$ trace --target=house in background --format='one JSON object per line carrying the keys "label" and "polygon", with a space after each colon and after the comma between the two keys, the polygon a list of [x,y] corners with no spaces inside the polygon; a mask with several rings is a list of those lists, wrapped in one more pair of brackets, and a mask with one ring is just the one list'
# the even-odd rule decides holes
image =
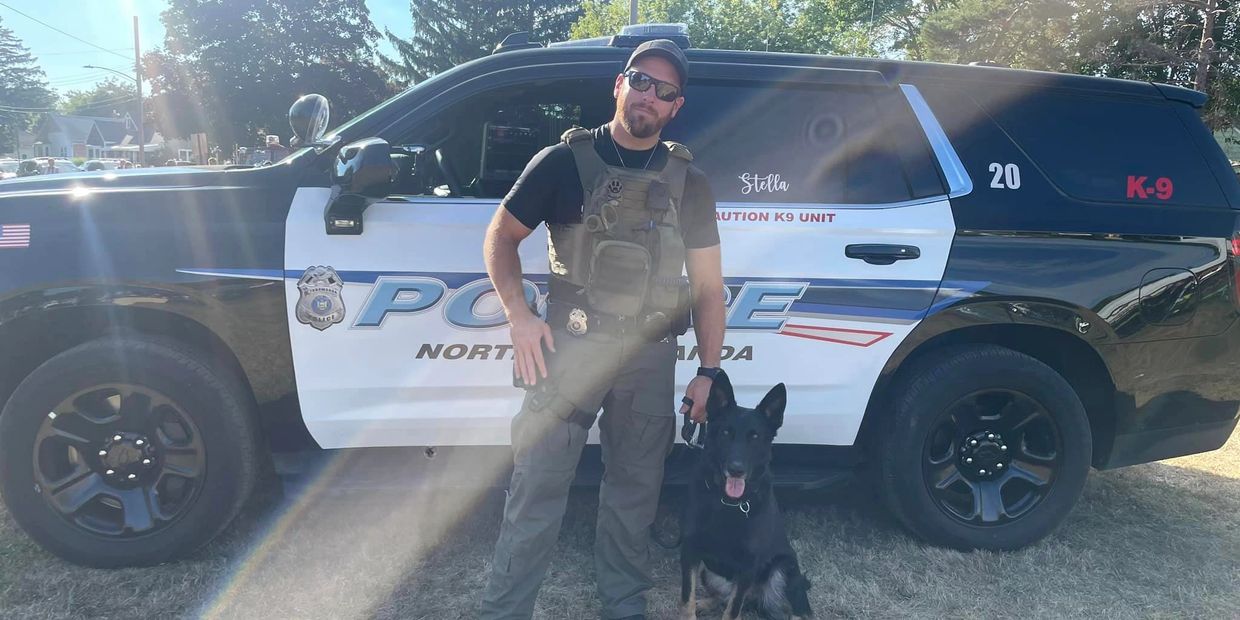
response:
{"label": "house in background", "polygon": [[0,159],[26,159],[32,157],[34,152],[34,144],[36,140],[35,133],[24,129],[17,129],[17,139],[15,144],[9,143],[0,145]]}
{"label": "house in background", "polygon": [[[49,113],[36,129],[32,155],[36,157],[46,156],[89,159],[108,158],[126,159],[136,162],[138,158],[138,129],[128,112],[122,117],[102,117],[67,115]],[[145,147],[146,161],[151,164],[161,163],[167,159],[178,159],[189,160],[192,153],[188,141],[182,140],[167,141],[157,132],[152,129]]]}

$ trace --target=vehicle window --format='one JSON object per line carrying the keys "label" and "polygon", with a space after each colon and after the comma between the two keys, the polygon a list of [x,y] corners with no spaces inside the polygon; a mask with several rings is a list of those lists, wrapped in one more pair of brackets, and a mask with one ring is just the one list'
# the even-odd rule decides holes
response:
{"label": "vehicle window", "polygon": [[1181,104],[1114,97],[1092,97],[1045,90],[985,94],[982,105],[1060,190],[1077,199],[1154,205],[1168,204],[1228,207],[1207,163],[1172,106]]}
{"label": "vehicle window", "polygon": [[717,201],[788,203],[864,204],[890,203],[946,193],[923,132],[905,101],[896,89],[831,86],[760,85],[719,81],[690,82],[682,112],[664,129],[665,138],[685,143],[694,154],[694,163],[709,176]]}
{"label": "vehicle window", "polygon": [[399,170],[394,194],[448,197],[503,198],[531,158],[540,150],[558,142],[562,133],[573,126],[594,127],[607,121],[614,110],[610,79],[567,79],[563,80],[545,80],[496,89],[453,104],[406,135],[395,139],[393,157]]}

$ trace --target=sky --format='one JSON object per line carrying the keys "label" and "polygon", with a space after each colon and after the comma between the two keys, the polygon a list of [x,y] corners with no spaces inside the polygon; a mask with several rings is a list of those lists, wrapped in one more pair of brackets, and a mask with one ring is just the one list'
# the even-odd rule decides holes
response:
{"label": "sky", "polygon": [[[97,65],[133,74],[133,15],[139,18],[139,43],[144,53],[163,44],[164,30],[158,16],[167,6],[166,0],[0,0],[0,22],[17,36],[35,57],[47,76],[50,87],[60,95],[70,90],[83,90],[111,76],[106,70],[85,69],[82,65]],[[399,36],[408,37],[412,32],[408,0],[365,0],[373,21],[382,33],[386,27]],[[380,44],[380,51],[394,56],[394,50],[385,38]],[[86,41],[78,41],[47,26],[51,26]],[[111,51],[102,51],[92,44]]]}

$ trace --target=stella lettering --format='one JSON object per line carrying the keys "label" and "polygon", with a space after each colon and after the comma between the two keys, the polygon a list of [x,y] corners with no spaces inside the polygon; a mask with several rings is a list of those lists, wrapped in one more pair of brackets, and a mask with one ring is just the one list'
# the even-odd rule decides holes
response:
{"label": "stella lettering", "polygon": [[786,192],[788,189],[788,183],[781,180],[780,175],[774,173],[763,176],[753,173],[744,173],[738,177],[744,185],[741,191],[744,194],[767,192],[769,193],[780,192]]}

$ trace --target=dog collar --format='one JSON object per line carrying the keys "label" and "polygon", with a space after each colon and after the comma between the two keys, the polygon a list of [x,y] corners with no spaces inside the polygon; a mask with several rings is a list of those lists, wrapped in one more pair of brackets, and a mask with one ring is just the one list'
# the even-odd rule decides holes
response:
{"label": "dog collar", "polygon": [[[729,503],[726,501],[726,497],[720,497],[720,503],[726,506],[738,508],[745,516],[747,518],[750,511],[750,503],[748,500],[740,501],[733,503]],[[704,480],[704,486],[709,490],[712,489],[708,480]]]}
{"label": "dog collar", "polygon": [[734,504],[731,504],[726,501],[724,497],[720,497],[720,501],[723,505],[733,507],[737,507],[745,516],[747,519],[750,509],[750,505],[749,501],[740,501]]}

